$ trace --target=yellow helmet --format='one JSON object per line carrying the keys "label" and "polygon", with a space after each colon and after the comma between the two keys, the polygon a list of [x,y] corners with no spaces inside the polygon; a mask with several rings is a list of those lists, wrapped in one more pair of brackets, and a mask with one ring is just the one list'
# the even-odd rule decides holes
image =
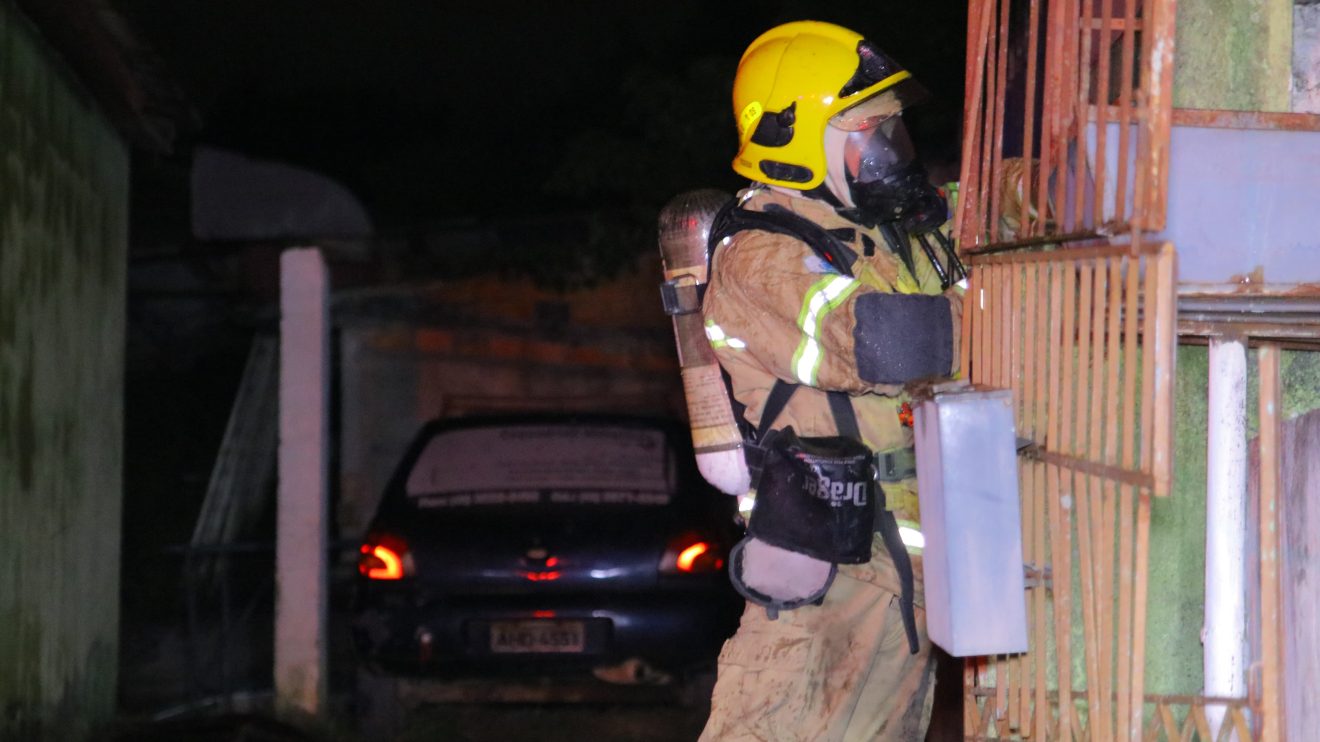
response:
{"label": "yellow helmet", "polygon": [[737,173],[754,180],[807,191],[821,184],[826,174],[825,129],[830,120],[861,129],[877,118],[894,115],[925,94],[909,73],[859,34],[836,24],[814,21],[798,21],[777,26],[758,37],[742,55],[734,81],[733,108],[741,146],[732,166]]}

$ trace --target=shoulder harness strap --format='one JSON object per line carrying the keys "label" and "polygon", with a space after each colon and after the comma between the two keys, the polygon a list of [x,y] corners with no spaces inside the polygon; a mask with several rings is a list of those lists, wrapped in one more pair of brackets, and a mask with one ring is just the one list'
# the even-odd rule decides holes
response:
{"label": "shoulder harness strap", "polygon": [[818,224],[787,209],[776,205],[763,212],[746,210],[733,201],[718,212],[713,222],[708,244],[708,255],[713,255],[715,246],[724,238],[745,230],[752,229],[787,235],[801,240],[840,274],[851,277],[853,264],[857,258],[856,254],[835,236]]}

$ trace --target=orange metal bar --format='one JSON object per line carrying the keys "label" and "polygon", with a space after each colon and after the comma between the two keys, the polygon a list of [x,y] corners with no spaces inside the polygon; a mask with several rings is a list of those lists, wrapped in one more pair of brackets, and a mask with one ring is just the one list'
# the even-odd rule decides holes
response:
{"label": "orange metal bar", "polygon": [[1025,374],[1023,367],[1026,354],[1022,351],[1026,341],[1024,337],[1024,325],[1027,313],[1024,306],[1025,278],[1025,268],[1020,265],[1007,266],[1010,270],[1009,297],[1009,308],[1011,320],[1009,339],[1010,349],[1010,366],[1009,381],[1013,396],[1016,422],[1020,430],[1025,416],[1024,378]]}
{"label": "orange metal bar", "polygon": [[1176,7],[1176,0],[1159,0],[1150,3],[1149,14],[1150,33],[1146,34],[1149,53],[1143,57],[1148,70],[1152,71],[1147,89],[1147,103],[1150,109],[1149,170],[1142,175],[1152,182],[1147,194],[1149,201],[1142,206],[1146,213],[1137,226],[1153,231],[1162,230],[1165,225],[1167,201],[1169,152],[1172,106],[1175,35],[1174,26]]}
{"label": "orange metal bar", "polygon": [[[1138,489],[1134,562],[1136,566],[1134,594],[1132,660],[1132,699],[1142,699],[1144,692],[1144,682],[1147,592],[1147,572],[1150,514],[1150,495]],[[1130,727],[1134,732],[1140,729],[1143,707],[1142,703],[1132,703]]]}
{"label": "orange metal bar", "polygon": [[991,338],[988,350],[992,357],[984,377],[991,387],[1003,387],[1000,358],[1005,345],[1003,334],[1004,326],[1002,306],[1002,290],[1003,270],[1002,266],[990,266],[988,286],[984,294],[987,302],[986,313],[991,332]]}
{"label": "orange metal bar", "polygon": [[1038,212],[1040,218],[1032,222],[1029,218],[1031,206],[1034,202],[1034,181],[1032,175],[1035,158],[1033,154],[1036,111],[1037,58],[1039,51],[1040,0],[1030,0],[1029,10],[1028,31],[1023,150],[1023,171],[1021,183],[1021,196],[1019,206],[1019,239],[1041,235],[1045,230],[1045,211]]}
{"label": "orange metal bar", "polygon": [[986,383],[990,382],[992,372],[993,335],[994,325],[991,310],[993,303],[993,291],[990,283],[993,267],[987,267],[983,281],[976,298],[979,303],[978,319],[980,323],[980,351],[977,358],[979,370],[974,370],[975,377]]}
{"label": "orange metal bar", "polygon": [[[1091,727],[1099,739],[1112,739],[1113,719],[1113,626],[1115,514],[1111,479],[1094,478],[1091,482],[1092,506],[1097,517],[1097,547],[1095,563],[1098,567],[1096,600],[1099,658],[1099,674],[1097,679],[1102,704],[1095,712]],[[1105,461],[1103,433],[1104,414],[1102,404],[1111,388],[1107,384],[1109,364],[1110,357],[1106,356],[1106,321],[1113,305],[1106,294],[1107,275],[1106,264],[1112,260],[1098,262],[1095,277],[1096,304],[1093,331],[1095,338],[1093,384],[1101,393],[1092,395],[1092,423],[1089,457],[1092,461]]]}
{"label": "orange metal bar", "polygon": [[1260,689],[1262,742],[1272,742],[1283,739],[1285,728],[1283,713],[1283,618],[1281,588],[1281,534],[1284,528],[1284,503],[1281,487],[1282,398],[1280,380],[1281,349],[1275,343],[1265,343],[1260,348],[1258,354],[1260,380],[1259,399],[1260,458],[1259,513],[1261,622],[1260,633],[1262,671]]}
{"label": "orange metal bar", "polygon": [[[1061,110],[1063,114],[1059,154],[1061,164],[1067,163],[1066,171],[1075,182],[1079,172],[1085,169],[1084,143],[1080,136],[1081,130],[1080,111],[1077,106],[1080,83],[1079,71],[1081,64],[1079,57],[1080,37],[1080,0],[1069,0],[1065,22],[1065,48],[1063,58],[1063,88],[1060,92],[1062,103]],[[1082,203],[1084,193],[1074,194],[1074,213],[1072,221],[1065,227],[1068,231],[1082,231],[1083,227],[1080,220],[1076,218],[1076,207]],[[1065,202],[1069,177],[1060,177],[1059,184],[1060,204]]]}
{"label": "orange metal bar", "polygon": [[[1087,681],[1086,688],[1088,705],[1092,711],[1088,715],[1093,718],[1102,701],[1098,680],[1100,671],[1099,658],[1100,651],[1097,613],[1094,606],[1097,593],[1094,534],[1097,522],[1090,503],[1094,496],[1088,485],[1095,478],[1075,471],[1072,475],[1077,531],[1083,629],[1083,644]],[[1080,261],[1078,315],[1076,339],[1071,342],[1065,360],[1064,378],[1075,381],[1081,393],[1092,389],[1091,376],[1094,366],[1092,359],[1092,316],[1095,304],[1093,295],[1094,285],[1092,260]],[[1085,455],[1089,415],[1087,400],[1096,396],[1093,392],[1089,394],[1079,393],[1075,433],[1066,453],[1073,456]],[[1071,372],[1071,359],[1075,351],[1078,367],[1075,374]]]}
{"label": "orange metal bar", "polygon": [[1071,171],[1068,160],[1068,152],[1071,139],[1068,127],[1068,110],[1070,106],[1070,99],[1067,92],[1071,78],[1069,60],[1072,38],[1075,33],[1075,21],[1072,0],[1059,0],[1059,37],[1056,43],[1057,84],[1050,96],[1057,102],[1052,113],[1050,127],[1053,132],[1053,157],[1057,162],[1054,183],[1054,197],[1058,229],[1064,232],[1076,231],[1069,219],[1066,200],[1068,183]]}
{"label": "orange metal bar", "polygon": [[971,372],[972,340],[975,324],[975,310],[973,302],[973,297],[977,296],[980,269],[975,267],[969,267],[968,286],[965,292],[961,318],[959,356],[961,379],[971,380]]}
{"label": "orange metal bar", "polygon": [[[1119,333],[1123,293],[1122,257],[1113,257],[1109,262],[1109,275],[1106,280],[1108,292],[1105,337],[1105,425],[1104,462],[1118,467],[1118,431],[1119,371],[1122,361]],[[1114,519],[1118,517],[1118,501],[1123,492],[1114,481],[1107,479],[1104,484],[1104,539],[1107,564],[1104,590],[1105,602],[1101,612],[1101,623],[1105,628],[1105,634],[1121,659],[1121,646],[1127,642],[1127,636],[1113,633],[1116,622],[1122,622],[1121,613],[1115,622],[1115,592],[1122,591],[1118,584],[1122,575],[1131,572],[1131,562],[1122,548],[1115,549],[1118,533],[1126,529],[1126,523],[1119,524],[1115,533]],[[1125,697],[1127,686],[1118,667],[1121,663],[1112,652],[1105,650],[1105,677],[1110,690],[1116,692],[1114,714],[1114,738],[1127,736],[1127,718],[1125,714],[1129,698]]]}
{"label": "orange metal bar", "polygon": [[[1071,545],[1069,515],[1060,494],[1060,468],[1050,465],[1047,472],[1048,504],[1050,511],[1051,531],[1052,575],[1054,587],[1055,633],[1059,697],[1065,699],[1070,697],[1072,684],[1071,640],[1067,617],[1071,612]],[[1056,263],[1050,266],[1050,301],[1049,305],[1050,333],[1049,393],[1046,442],[1047,446],[1059,438],[1061,382],[1060,374],[1061,348],[1065,346],[1062,334],[1062,266]],[[1059,730],[1071,729],[1072,711],[1067,703],[1059,703]]]}
{"label": "orange metal bar", "polygon": [[[992,242],[997,232],[997,214],[991,211],[989,207],[995,188],[992,168],[995,150],[999,149],[995,137],[995,112],[1000,107],[1003,95],[997,86],[998,77],[992,65],[997,57],[1000,46],[1000,40],[994,20],[995,1],[991,0],[984,12],[983,23],[987,33],[987,55],[984,62],[986,69],[986,89],[982,123],[983,129],[979,152],[981,168],[978,186],[978,223]],[[1001,0],[1006,4],[1012,0]]]}
{"label": "orange metal bar", "polygon": [[1013,0],[1000,0],[1001,8],[998,36],[998,52],[996,60],[996,89],[1000,93],[995,97],[990,156],[990,181],[991,195],[989,203],[990,241],[995,243],[999,240],[1003,170],[1004,119],[1007,85],[1007,67],[1009,40],[1009,11]]}
{"label": "orange metal bar", "polygon": [[1044,337],[1044,329],[1040,325],[1040,313],[1038,304],[1040,263],[1024,264],[1025,299],[1038,310],[1025,313],[1025,327],[1027,346],[1023,383],[1024,391],[1023,407],[1024,413],[1020,423],[1024,435],[1037,442],[1043,442],[1044,430],[1043,419],[1044,411],[1039,391]]}
{"label": "orange metal bar", "polygon": [[1238,111],[1176,108],[1171,111],[1171,121],[1173,125],[1208,128],[1259,129],[1293,131],[1320,131],[1320,114],[1275,112]]}
{"label": "orange metal bar", "polygon": [[[1034,405],[1032,436],[1035,441],[1044,442],[1046,433],[1045,417],[1048,403],[1046,377],[1049,338],[1045,329],[1049,321],[1040,321],[1041,310],[1048,310],[1047,266],[1037,263],[1029,266],[1029,295],[1034,296],[1037,310],[1029,315],[1029,322],[1034,331],[1035,361],[1030,383]],[[1039,681],[1036,694],[1037,712],[1036,733],[1043,739],[1049,739],[1053,718],[1047,696],[1047,639],[1050,626],[1049,604],[1043,584],[1037,597],[1037,634],[1033,649],[1036,655],[1036,675]],[[1048,493],[1046,485],[1050,468],[1043,464],[1034,464],[1032,468],[1034,477],[1033,506],[1036,521],[1035,529],[1036,552],[1042,572],[1046,564],[1047,538],[1046,524],[1049,516]]]}
{"label": "orange metal bar", "polygon": [[1143,397],[1152,400],[1153,414],[1151,472],[1155,479],[1154,495],[1165,496],[1170,492],[1172,473],[1173,394],[1176,335],[1175,254],[1172,244],[1162,243],[1156,264],[1158,284],[1154,293],[1154,312],[1155,316],[1153,346],[1157,353],[1151,397]]}
{"label": "orange metal bar", "polygon": [[967,74],[964,100],[963,153],[960,171],[960,194],[954,229],[963,250],[972,250],[979,244],[982,225],[976,221],[979,168],[981,147],[977,137],[980,131],[979,123],[984,99],[984,63],[987,39],[984,33],[982,20],[990,0],[970,0],[967,40]]}
{"label": "orange metal bar", "polygon": [[[1057,103],[1055,99],[1059,84],[1059,50],[1061,41],[1062,21],[1060,8],[1065,0],[1046,0],[1046,24],[1044,86],[1042,93],[1042,118],[1037,197],[1037,212],[1042,221],[1049,212],[1050,194],[1050,178],[1054,168],[1053,155]],[[1061,229],[1062,220],[1056,217],[1055,230]]]}
{"label": "orange metal bar", "polygon": [[1100,225],[1106,221],[1103,211],[1107,163],[1107,111],[1110,100],[1110,55],[1112,35],[1113,9],[1112,0],[1102,0],[1101,9],[1101,24],[1099,49],[1097,58],[1098,74],[1096,97],[1097,108],[1096,127],[1095,180],[1095,199],[1093,213],[1093,225]]}
{"label": "orange metal bar", "polygon": [[983,383],[990,383],[994,369],[994,344],[993,340],[995,328],[994,319],[994,294],[992,285],[994,270],[994,266],[986,266],[978,297],[981,304],[981,310],[979,315],[981,352],[979,356],[981,367],[978,375]]}
{"label": "orange metal bar", "polygon": [[[1068,285],[1077,295],[1075,309],[1069,308],[1065,316],[1069,328],[1065,333],[1069,352],[1064,355],[1064,377],[1071,387],[1074,383],[1079,390],[1075,430],[1066,421],[1071,419],[1073,405],[1070,392],[1065,395],[1064,410],[1065,417],[1064,428],[1069,431],[1067,441],[1060,441],[1060,450],[1070,456],[1076,457],[1083,453],[1086,429],[1085,392],[1089,387],[1087,376],[1089,369],[1088,359],[1090,344],[1088,317],[1093,304],[1092,293],[1093,284],[1092,275],[1093,269],[1091,260],[1070,261],[1069,272],[1076,275],[1076,286]],[[1072,329],[1075,315],[1077,328]],[[1074,371],[1073,366],[1075,361],[1078,368]]]}
{"label": "orange metal bar", "polygon": [[[1078,81],[1076,103],[1079,117],[1087,110],[1090,99],[1092,81],[1091,76],[1091,43],[1095,34],[1091,27],[1094,14],[1093,0],[1083,0],[1080,15],[1078,19],[1079,34]],[[1077,195],[1074,204],[1074,229],[1082,229],[1086,223],[1083,215],[1085,203],[1084,194],[1086,189],[1085,142],[1084,129],[1085,119],[1079,118],[1078,133],[1078,165],[1075,169],[1074,189]],[[1099,161],[1096,167],[1098,173],[1102,171],[1104,161]],[[1109,14],[1105,12],[1102,16],[1107,18]],[[1090,222],[1097,223],[1093,217]]]}
{"label": "orange metal bar", "polygon": [[964,690],[963,726],[965,738],[978,734],[984,731],[979,728],[979,721],[980,715],[978,701],[976,695],[977,688],[976,683],[976,670],[977,658],[971,657],[964,660],[963,680]]}
{"label": "orange metal bar", "polygon": [[[1154,309],[1155,297],[1158,285],[1158,256],[1146,261],[1141,322],[1142,353],[1141,400],[1154,400],[1154,382],[1156,361],[1155,344],[1155,318],[1157,313]],[[1141,404],[1141,443],[1140,470],[1153,474],[1154,444],[1154,404]]]}
{"label": "orange metal bar", "polygon": [[[1114,222],[1126,222],[1128,218],[1126,208],[1128,161],[1131,156],[1130,149],[1130,127],[1132,112],[1134,53],[1134,30],[1137,26],[1136,17],[1137,0],[1124,0],[1124,11],[1121,72],[1122,78],[1120,92],[1118,117],[1119,125],[1119,152],[1117,174],[1115,184],[1115,197],[1113,217]],[[1098,113],[1097,120],[1104,115]]]}
{"label": "orange metal bar", "polygon": [[[1008,367],[1006,383],[1012,394],[1014,418],[1020,431],[1023,412],[1022,334],[1023,310],[1022,304],[1023,272],[1022,266],[1004,266],[1008,272],[1007,300],[1009,322],[1007,348]],[[1033,682],[1031,672],[1030,653],[1013,657],[1013,671],[1018,679],[1017,692],[1010,700],[1010,725],[1024,737],[1030,736],[1030,694]],[[1028,500],[1028,485],[1026,477],[1026,467],[1019,458],[1020,506],[1020,525],[1023,541],[1023,560],[1028,566],[1035,563],[1030,536],[1032,532],[1032,520]],[[1028,638],[1032,631],[1031,604],[1035,590],[1026,593]]]}
{"label": "orange metal bar", "polygon": [[[1136,384],[1139,365],[1138,332],[1140,258],[1128,258],[1126,262],[1126,281],[1124,311],[1124,393],[1122,466],[1130,471],[1136,467],[1136,444],[1138,432],[1135,428],[1137,405]],[[1130,500],[1124,500],[1128,514],[1120,520],[1125,526],[1122,536],[1127,541],[1122,551],[1133,559],[1134,573],[1124,575],[1128,581],[1126,586],[1120,585],[1120,615],[1129,621],[1127,628],[1120,624],[1120,661],[1129,663],[1130,671],[1122,674],[1128,683],[1128,696],[1133,699],[1141,696],[1130,693],[1132,676],[1144,672],[1144,668],[1131,665],[1132,615],[1135,600],[1133,579],[1136,570],[1144,569],[1143,565],[1136,562],[1133,553],[1135,545],[1131,529],[1132,517]],[[1125,717],[1130,739],[1135,739],[1141,727],[1142,703],[1133,703]],[[1134,488],[1129,490],[1131,497],[1135,498],[1140,490]]]}
{"label": "orange metal bar", "polygon": [[[1066,258],[1074,260],[1086,260],[1132,254],[1152,256],[1162,254],[1164,247],[1161,243],[1139,245],[1135,249],[1129,245],[1115,244],[1081,247],[1069,247],[1066,252]],[[972,265],[986,265],[1002,263],[1033,263],[1041,260],[1041,253],[1036,251],[1011,251],[975,255],[971,259]]]}
{"label": "orange metal bar", "polygon": [[[1149,554],[1150,494],[1140,490],[1137,505],[1134,567],[1135,583],[1133,594],[1132,686],[1131,693],[1133,698],[1143,698],[1146,638],[1148,559]],[[1149,369],[1153,372],[1143,377],[1143,388],[1150,382],[1153,394],[1143,393],[1141,400],[1153,400],[1153,404],[1142,404],[1142,451],[1154,448],[1153,441],[1148,441],[1150,427],[1146,424],[1149,407],[1172,403],[1171,384],[1160,387],[1149,381],[1153,375],[1154,356],[1159,352],[1164,354],[1164,372],[1172,376],[1173,344],[1171,337],[1163,338],[1153,333],[1143,335],[1143,369]],[[1146,307],[1150,307],[1152,295],[1157,291],[1165,292],[1164,298],[1155,300],[1157,305],[1165,303],[1169,305],[1161,310],[1167,313],[1170,321],[1172,316],[1174,255],[1171,246],[1165,244],[1157,255],[1147,261],[1145,285],[1146,293]],[[1129,729],[1139,729],[1141,722],[1142,704],[1132,704]],[[1161,348],[1158,344],[1163,339],[1168,348]],[[1160,494],[1158,480],[1153,492]],[[1144,465],[1150,459],[1143,458]]]}
{"label": "orange metal bar", "polygon": [[1003,736],[1006,731],[1006,720],[1011,678],[1006,675],[1006,663],[1002,657],[991,657],[990,661],[995,679],[996,698],[996,709],[993,717],[994,727],[998,735]]}
{"label": "orange metal bar", "polygon": [[[1136,230],[1162,228],[1167,190],[1168,134],[1173,114],[1170,97],[1173,0],[1125,1],[1116,15],[1114,0],[1043,0],[1030,0],[1025,37],[1026,61],[1021,198],[1015,209],[1019,229],[1010,235],[998,220],[1005,197],[1002,186],[1008,47],[1013,1],[972,0],[969,9],[967,97],[964,108],[962,203],[956,217],[957,235],[968,251],[1012,241],[1047,239],[1054,234],[1061,243],[1100,230],[1111,235],[1126,225]],[[1045,12],[1044,68],[1039,63],[1041,12]],[[1295,117],[1279,121],[1289,127],[1308,127],[1307,119]],[[1207,122],[1226,118],[1223,114],[1192,114]],[[1094,124],[1094,146],[1088,155],[1087,129]],[[1109,166],[1109,150],[1117,146],[1116,169]],[[1141,30],[1143,50],[1136,54],[1137,30]],[[1118,135],[1109,133],[1108,123],[1118,123]],[[1040,134],[1040,150],[1033,149],[1033,139]],[[1137,61],[1141,60],[1140,83],[1136,82]],[[1132,122],[1138,124],[1134,143]]]}

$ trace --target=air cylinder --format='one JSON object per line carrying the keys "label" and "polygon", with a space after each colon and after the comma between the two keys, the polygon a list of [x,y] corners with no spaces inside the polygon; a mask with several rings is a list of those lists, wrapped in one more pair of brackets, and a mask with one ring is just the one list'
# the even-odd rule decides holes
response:
{"label": "air cylinder", "polygon": [[661,287],[666,311],[672,319],[692,436],[699,471],[711,485],[728,494],[743,495],[750,489],[750,479],[743,451],[743,442],[719,365],[706,334],[701,311],[701,298],[708,279],[708,241],[715,216],[731,197],[713,188],[683,192],[669,201],[659,214],[659,246],[664,266],[664,282]]}

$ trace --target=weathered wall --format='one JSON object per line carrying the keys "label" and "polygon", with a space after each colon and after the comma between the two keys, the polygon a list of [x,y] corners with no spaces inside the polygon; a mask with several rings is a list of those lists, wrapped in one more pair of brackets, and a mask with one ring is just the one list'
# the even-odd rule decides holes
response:
{"label": "weathered wall", "polygon": [[1175,107],[1275,112],[1320,113],[1320,4],[1315,0],[1179,0],[1177,5],[1176,54],[1174,101]]}
{"label": "weathered wall", "polygon": [[1320,3],[1315,0],[1298,1],[1294,7],[1293,24],[1292,78],[1292,108],[1294,112],[1320,114]]}
{"label": "weathered wall", "polygon": [[[1200,633],[1204,617],[1208,358],[1206,347],[1187,345],[1178,350],[1175,407],[1175,475],[1173,496],[1153,502],[1151,528],[1146,688],[1149,693],[1195,694],[1203,684]],[[1289,0],[1179,0],[1177,7],[1174,107],[1274,112],[1305,111],[1306,95],[1297,96],[1298,83],[1312,84],[1317,74],[1311,61],[1316,39],[1297,26],[1311,16],[1308,6]],[[1286,417],[1293,417],[1320,406],[1320,353],[1286,352],[1284,359],[1283,377]],[[1180,251],[1180,278],[1205,281],[1208,261],[1226,262],[1223,255],[1207,254],[1202,260],[1174,240]],[[1253,351],[1250,368],[1252,389],[1247,412],[1250,430],[1255,431],[1257,412],[1254,390],[1257,378]],[[1225,249],[1260,252],[1288,247],[1281,239],[1278,244],[1253,244]],[[1289,280],[1287,276],[1266,271],[1266,279],[1272,282]],[[1201,198],[1203,193],[1181,192],[1183,200]],[[1253,172],[1249,177],[1264,177],[1273,173],[1267,170]],[[1278,218],[1289,218],[1297,212],[1284,209]],[[1170,196],[1171,210],[1180,196],[1175,191]],[[1242,199],[1248,200],[1264,189],[1254,189]],[[1213,275],[1215,281],[1228,281],[1229,275]],[[1270,132],[1251,132],[1247,136],[1271,136]],[[1183,185],[1198,189],[1194,178]],[[1275,205],[1264,198],[1264,208]]]}
{"label": "weathered wall", "polygon": [[[1202,686],[1202,649],[1199,636],[1203,619],[1205,550],[1208,357],[1204,346],[1181,346],[1177,357],[1174,491],[1170,497],[1153,502],[1149,562],[1149,592],[1146,691],[1151,693],[1195,694]],[[1281,370],[1285,421],[1320,407],[1320,352],[1285,351]],[[1247,409],[1249,437],[1258,429],[1258,373],[1255,350],[1249,354],[1249,383]]]}
{"label": "weathered wall", "polygon": [[1179,0],[1176,12],[1176,63],[1174,75],[1174,107],[1280,112],[1291,110],[1290,84],[1292,61],[1293,0]]}
{"label": "weathered wall", "polygon": [[117,659],[123,380],[128,163],[125,147],[36,33],[10,2],[0,2],[0,740],[79,740],[114,712]]}
{"label": "weathered wall", "polygon": [[609,283],[594,288],[564,292],[542,291],[528,282],[511,282],[488,278],[457,282],[429,289],[349,298],[337,302],[336,323],[340,328],[340,496],[337,519],[343,538],[357,537],[373,513],[381,491],[410,440],[426,419],[479,412],[532,410],[633,412],[677,416],[685,411],[670,320],[660,308],[658,254]]}

